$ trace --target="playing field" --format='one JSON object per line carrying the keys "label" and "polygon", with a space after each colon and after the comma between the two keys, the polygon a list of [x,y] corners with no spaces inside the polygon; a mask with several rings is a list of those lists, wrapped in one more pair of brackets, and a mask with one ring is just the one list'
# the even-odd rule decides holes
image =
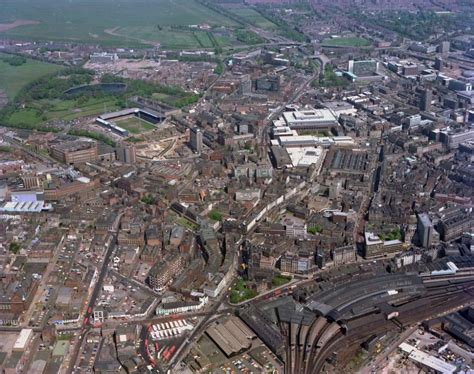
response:
{"label": "playing field", "polygon": [[[158,42],[168,46],[173,46],[173,39],[193,38],[193,43],[178,41],[181,45],[191,45],[199,48],[199,42],[188,31],[170,30],[171,27],[193,25],[206,23],[212,26],[231,26],[236,24],[225,16],[213,11],[195,0],[38,0],[1,0],[0,24],[9,24],[18,20],[24,20],[27,24],[12,28],[4,27],[4,31],[0,32],[0,38],[5,36],[30,40],[54,40],[93,43],[117,46],[123,45],[132,46],[141,46]],[[34,20],[38,24],[32,24]]]}
{"label": "playing field", "polygon": [[335,38],[325,39],[322,41],[322,45],[328,47],[332,46],[339,47],[366,47],[371,45],[370,41],[366,39],[357,37],[342,37],[340,38]]}
{"label": "playing field", "polygon": [[7,58],[11,56],[0,53],[0,89],[5,91],[9,99],[12,100],[20,90],[23,87],[27,84],[44,75],[50,74],[60,70],[62,66],[42,62],[34,60],[27,59],[25,63],[19,66],[13,66],[2,60],[3,57]]}
{"label": "playing field", "polygon": [[155,128],[153,125],[137,117],[133,116],[129,117],[128,117],[121,119],[115,120],[115,122],[118,126],[123,128],[127,130],[131,134],[137,134],[152,130]]}

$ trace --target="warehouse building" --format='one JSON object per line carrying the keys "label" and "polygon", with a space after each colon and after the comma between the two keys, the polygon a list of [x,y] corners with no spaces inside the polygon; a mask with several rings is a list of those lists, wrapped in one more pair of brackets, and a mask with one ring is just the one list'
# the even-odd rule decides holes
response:
{"label": "warehouse building", "polygon": [[249,349],[252,345],[252,340],[256,338],[256,335],[243,323],[237,317],[232,317],[222,322],[217,322],[206,330],[207,334],[214,342],[225,354],[228,357],[235,355]]}

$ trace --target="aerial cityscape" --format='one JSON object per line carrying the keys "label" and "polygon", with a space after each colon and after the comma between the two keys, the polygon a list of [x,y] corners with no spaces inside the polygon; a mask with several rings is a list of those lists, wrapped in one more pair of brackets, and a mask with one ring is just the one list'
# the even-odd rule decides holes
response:
{"label": "aerial cityscape", "polygon": [[0,0],[0,374],[158,373],[281,374],[354,373],[369,374],[474,373],[474,0]]}

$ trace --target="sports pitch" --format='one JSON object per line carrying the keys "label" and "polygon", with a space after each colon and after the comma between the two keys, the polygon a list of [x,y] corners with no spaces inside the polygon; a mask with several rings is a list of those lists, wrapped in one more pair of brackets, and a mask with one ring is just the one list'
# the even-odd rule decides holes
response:
{"label": "sports pitch", "polygon": [[122,128],[127,130],[131,134],[138,134],[155,129],[155,127],[150,123],[139,118],[134,116],[130,116],[122,119],[115,120],[116,125]]}

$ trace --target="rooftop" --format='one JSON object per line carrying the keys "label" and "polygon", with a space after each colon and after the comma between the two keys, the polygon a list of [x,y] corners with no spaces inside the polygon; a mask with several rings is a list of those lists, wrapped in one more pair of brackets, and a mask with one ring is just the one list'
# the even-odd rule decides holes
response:
{"label": "rooftop", "polygon": [[336,122],[336,119],[332,113],[329,109],[313,109],[311,110],[284,112],[283,117],[286,123],[291,126],[292,124],[303,123],[321,122],[322,123],[332,122]]}
{"label": "rooftop", "polygon": [[52,205],[43,201],[37,201],[33,202],[27,201],[29,202],[8,202],[3,205],[0,209],[1,212],[21,212],[36,213],[40,212],[44,210],[48,210],[52,209]]}
{"label": "rooftop", "polygon": [[91,140],[81,140],[79,141],[63,141],[63,142],[52,145],[52,148],[54,148],[61,151],[68,151],[70,152],[83,150],[88,149],[93,147],[97,144],[95,141]]}
{"label": "rooftop", "polygon": [[453,373],[457,370],[456,366],[450,364],[442,360],[428,354],[406,343],[400,343],[399,348],[404,352],[409,354],[409,358],[416,362],[435,370],[435,371],[440,373],[447,374]]}

